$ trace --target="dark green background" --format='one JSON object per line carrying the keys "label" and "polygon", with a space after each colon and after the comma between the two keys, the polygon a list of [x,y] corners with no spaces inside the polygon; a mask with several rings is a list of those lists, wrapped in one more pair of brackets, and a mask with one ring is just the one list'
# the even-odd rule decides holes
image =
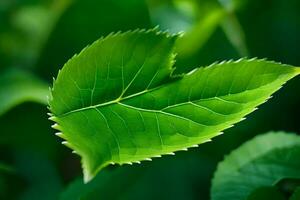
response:
{"label": "dark green background", "polygon": [[[300,0],[238,0],[226,1],[225,7],[217,1],[210,0],[186,1],[193,2],[195,12],[179,7],[181,1],[129,0],[74,0],[69,2],[65,0],[0,0],[0,77],[7,69],[16,68],[31,72],[50,85],[57,72],[70,57],[95,40],[112,32],[154,27],[160,24],[160,29],[174,31],[187,31],[217,7],[226,10],[227,15],[237,20],[244,35],[244,42],[248,52],[244,55],[231,41],[242,36],[235,32],[229,36],[224,32],[226,24],[221,21],[200,49],[194,49],[193,54],[186,56],[178,55],[178,61],[175,65],[180,72],[188,71],[194,67],[204,66],[216,61],[237,59],[243,56],[263,58],[297,66],[300,66]],[[55,136],[48,118],[46,105],[26,102],[17,106],[0,116],[0,163],[5,163],[5,170],[0,170],[0,199],[26,199],[30,200],[47,199],[169,199],[179,200],[209,199],[210,181],[218,162],[233,149],[254,136],[272,130],[284,130],[290,132],[300,132],[299,116],[300,110],[300,79],[296,78],[288,83],[267,103],[241,123],[226,131],[224,135],[217,137],[211,142],[185,152],[179,152],[174,156],[168,156],[138,165],[121,167],[110,167],[101,172],[89,185],[83,185],[79,158],[68,149],[60,144],[60,139]],[[30,12],[28,8],[36,8],[39,12]]]}

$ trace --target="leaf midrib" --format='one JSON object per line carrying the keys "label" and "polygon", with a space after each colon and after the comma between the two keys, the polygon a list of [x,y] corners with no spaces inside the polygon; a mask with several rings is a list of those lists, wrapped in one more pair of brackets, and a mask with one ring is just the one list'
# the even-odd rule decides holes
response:
{"label": "leaf midrib", "polygon": [[[57,116],[59,117],[64,117],[71,114],[78,112],[97,108],[111,105],[121,103],[121,101],[127,100],[144,94],[148,92],[152,92],[152,91],[160,89],[160,88],[170,84],[172,84],[172,82],[168,82],[170,83],[163,84],[157,87],[151,89],[147,89],[137,93],[124,97],[120,97],[114,100],[99,104],[89,106],[77,109],[72,110],[67,112],[60,115]],[[260,89],[261,88],[270,85],[270,82],[269,84],[263,85],[259,87],[252,89],[248,89],[240,92],[234,93],[229,93],[224,95],[211,97],[193,100],[194,101],[183,102],[186,103],[190,102],[195,103],[196,101],[203,100],[208,100],[216,98],[219,98],[225,101],[222,97],[227,97],[227,96],[240,94],[251,91]],[[161,111],[167,108],[165,108],[158,110],[152,110],[135,107],[127,104],[122,103],[122,105],[130,106],[133,108],[145,110],[150,111]],[[180,104],[173,104],[175,105],[170,105],[173,107]],[[239,102],[234,102],[237,103]]]}
{"label": "leaf midrib", "polygon": [[117,99],[110,101],[94,105],[92,105],[85,107],[72,110],[62,114],[58,115],[58,117],[63,117],[68,115],[74,113],[87,110],[96,108],[110,105],[120,103],[121,101],[130,99],[144,94],[148,92],[152,92],[152,91],[160,89],[160,88],[165,86],[171,83],[166,83],[168,84],[163,84],[159,86],[155,87],[151,89],[147,89],[137,93],[124,97],[122,97],[123,93],[122,91],[121,95]]}
{"label": "leaf midrib", "polygon": [[[110,105],[119,103],[122,101],[126,100],[145,94],[145,93],[154,91],[171,84],[175,84],[174,83],[173,81],[177,78],[175,77],[171,77],[170,75],[170,82],[168,82],[158,86],[151,89],[146,88],[146,89],[140,92],[124,97],[122,96],[130,86],[132,82],[128,85],[126,87],[125,92],[123,88],[123,90],[118,98],[114,100],[94,105],[92,105],[81,108],[76,109],[57,115],[57,117],[64,117],[70,114],[78,112],[96,108]],[[232,95],[240,94],[245,92],[250,91],[256,90],[269,85],[272,83],[267,83],[269,84],[262,85],[256,88],[252,89],[247,89],[243,91],[235,93],[229,93],[224,95],[199,99],[192,101],[188,101],[194,103],[197,101],[202,100],[208,100],[213,99],[217,97],[220,98]],[[295,67],[296,76],[300,74],[300,67]],[[210,66],[202,68],[199,68],[195,71],[200,70],[204,70],[208,68]],[[182,76],[180,80],[179,81],[185,78],[187,76]],[[140,70],[134,75],[136,76],[139,72]],[[174,106],[179,104],[175,104],[171,106]],[[135,76],[132,81],[136,78]],[[123,104],[126,105],[128,104]],[[158,111],[160,110],[155,110]]]}

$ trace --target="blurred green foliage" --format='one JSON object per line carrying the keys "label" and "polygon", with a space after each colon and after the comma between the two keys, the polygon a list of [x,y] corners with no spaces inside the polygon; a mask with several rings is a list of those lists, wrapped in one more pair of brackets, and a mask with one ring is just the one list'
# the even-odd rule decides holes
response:
{"label": "blurred green foliage", "polygon": [[[276,98],[263,106],[245,121],[226,131],[227,134],[217,138],[213,142],[185,152],[180,152],[174,157],[170,156],[137,166],[108,169],[97,177],[91,187],[82,183],[79,157],[71,154],[70,150],[59,144],[59,139],[54,135],[46,116],[47,110],[45,103],[45,87],[50,86],[52,77],[56,76],[57,72],[68,59],[93,41],[112,32],[123,31],[138,28],[148,28],[158,26],[163,30],[167,29],[172,32],[185,31],[185,36],[178,43],[178,52],[176,65],[178,73],[186,72],[196,66],[204,66],[216,61],[235,59],[242,56],[266,58],[300,67],[300,0],[145,0],[0,0],[0,7],[0,139],[0,199],[83,199],[204,199],[209,199],[210,181],[217,164],[227,153],[258,133],[274,130],[283,130],[299,133],[299,119],[300,107],[299,78],[292,81],[276,94]],[[9,106],[3,106],[6,101]]]}
{"label": "blurred green foliage", "polygon": [[[212,200],[225,200],[229,199],[233,200],[244,199],[273,199],[269,196],[273,196],[280,199],[290,198],[300,184],[300,172],[299,174],[300,162],[300,137],[292,133],[278,132],[270,132],[259,136],[258,136],[243,144],[235,150],[225,157],[224,161],[219,163],[212,182],[211,193]],[[278,195],[274,195],[274,193],[278,193]]]}

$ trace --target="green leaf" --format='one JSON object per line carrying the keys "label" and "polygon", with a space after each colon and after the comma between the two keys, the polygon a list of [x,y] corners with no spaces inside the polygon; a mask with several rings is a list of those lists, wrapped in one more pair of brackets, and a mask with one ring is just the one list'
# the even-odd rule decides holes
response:
{"label": "green leaf", "polygon": [[21,103],[30,101],[39,103],[47,105],[47,97],[49,93],[48,85],[44,82],[33,75],[27,72],[20,70],[9,70],[3,73],[0,77],[0,116],[6,112],[10,109],[17,105],[21,104]]}
{"label": "green leaf", "polygon": [[199,50],[208,40],[216,29],[217,27],[225,16],[226,13],[225,13],[223,9],[217,7],[213,7],[210,12],[209,12],[195,24],[191,30],[190,30],[182,37],[177,41],[177,47],[179,55],[185,57],[195,54],[195,52]]}
{"label": "green leaf", "polygon": [[274,186],[285,178],[300,178],[300,174],[299,170],[300,166],[300,137],[296,135],[280,132],[274,133],[273,132],[256,137],[243,145],[226,157],[224,161],[220,163],[214,176],[211,193],[213,200],[231,199],[232,200],[243,200],[248,199],[249,195],[254,196],[259,194],[252,193],[260,188]]}
{"label": "green leaf", "polygon": [[114,34],[99,40],[68,61],[58,75],[57,79],[54,83],[50,100],[50,109],[53,116],[49,118],[57,123],[53,127],[62,132],[57,134],[66,140],[65,144],[76,151],[82,158],[85,180],[87,181],[94,177],[96,173],[109,164],[123,164],[148,160],[152,157],[158,157],[201,144],[220,134],[225,129],[242,120],[244,116],[255,110],[258,105],[264,102],[288,80],[300,73],[300,69],[289,66],[261,60],[241,60],[234,62],[225,62],[197,69],[182,77],[175,77],[171,76],[174,59],[173,47],[177,36],[154,31],[138,31]]}
{"label": "green leaf", "polygon": [[[247,56],[248,52],[247,47],[245,43],[244,34],[238,20],[235,16],[234,12],[238,7],[235,2],[231,1],[222,2],[212,1],[182,1],[178,0],[179,8],[182,3],[182,7],[194,7],[194,13],[198,14],[194,23],[192,27],[186,30],[180,30],[182,31],[186,31],[186,35],[178,40],[176,47],[178,51],[178,55],[183,58],[188,58],[193,55],[203,47],[204,45],[216,30],[218,26],[222,25],[221,26],[228,39],[241,56]],[[184,71],[184,69],[176,69],[180,72]],[[189,13],[192,12],[188,10],[185,12]]]}
{"label": "green leaf", "polygon": [[227,15],[224,19],[221,24],[221,26],[228,39],[235,49],[236,49],[240,56],[247,56],[249,55],[249,51],[247,46],[245,38],[245,34],[241,25],[238,19],[235,14],[231,13],[227,13]]}

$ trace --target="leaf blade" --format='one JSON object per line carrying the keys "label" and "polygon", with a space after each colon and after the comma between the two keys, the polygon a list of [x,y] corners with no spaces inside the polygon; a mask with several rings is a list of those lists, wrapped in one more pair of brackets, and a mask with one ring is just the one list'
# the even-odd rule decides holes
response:
{"label": "leaf blade", "polygon": [[[79,55],[72,58],[63,68],[54,84],[50,101],[50,109],[54,115],[51,119],[57,123],[55,127],[63,133],[59,135],[66,140],[65,144],[76,151],[82,157],[85,179],[87,181],[94,177],[97,172],[107,165],[115,163],[122,164],[137,162],[188,148],[208,141],[213,137],[220,135],[221,131],[244,119],[244,116],[254,111],[256,107],[266,101],[270,95],[279,89],[281,85],[298,74],[294,67],[256,59],[248,60],[242,59],[238,61],[215,64],[205,68],[200,68],[182,77],[172,77],[174,58],[173,47],[177,36],[171,36],[166,33],[158,33],[154,30],[148,31],[136,31],[112,35],[100,40],[83,50]],[[114,46],[118,46],[117,50]]]}
{"label": "leaf blade", "polygon": [[22,103],[30,101],[31,102],[36,102],[47,106],[47,97],[49,93],[48,85],[46,83],[27,72],[20,70],[15,69],[6,71],[1,75],[0,80],[1,87],[0,88],[0,115],[5,113],[14,107]]}
{"label": "leaf blade", "polygon": [[[211,191],[212,199],[216,200],[225,199],[245,199],[257,189],[264,187],[268,187],[273,186],[281,180],[285,178],[300,178],[298,170],[300,164],[297,158],[300,153],[300,137],[294,134],[289,134],[282,132],[272,132],[258,136],[242,145],[227,156],[224,161],[220,163],[214,175],[212,189]],[[231,189],[234,188],[234,192],[229,192],[232,191]]]}

